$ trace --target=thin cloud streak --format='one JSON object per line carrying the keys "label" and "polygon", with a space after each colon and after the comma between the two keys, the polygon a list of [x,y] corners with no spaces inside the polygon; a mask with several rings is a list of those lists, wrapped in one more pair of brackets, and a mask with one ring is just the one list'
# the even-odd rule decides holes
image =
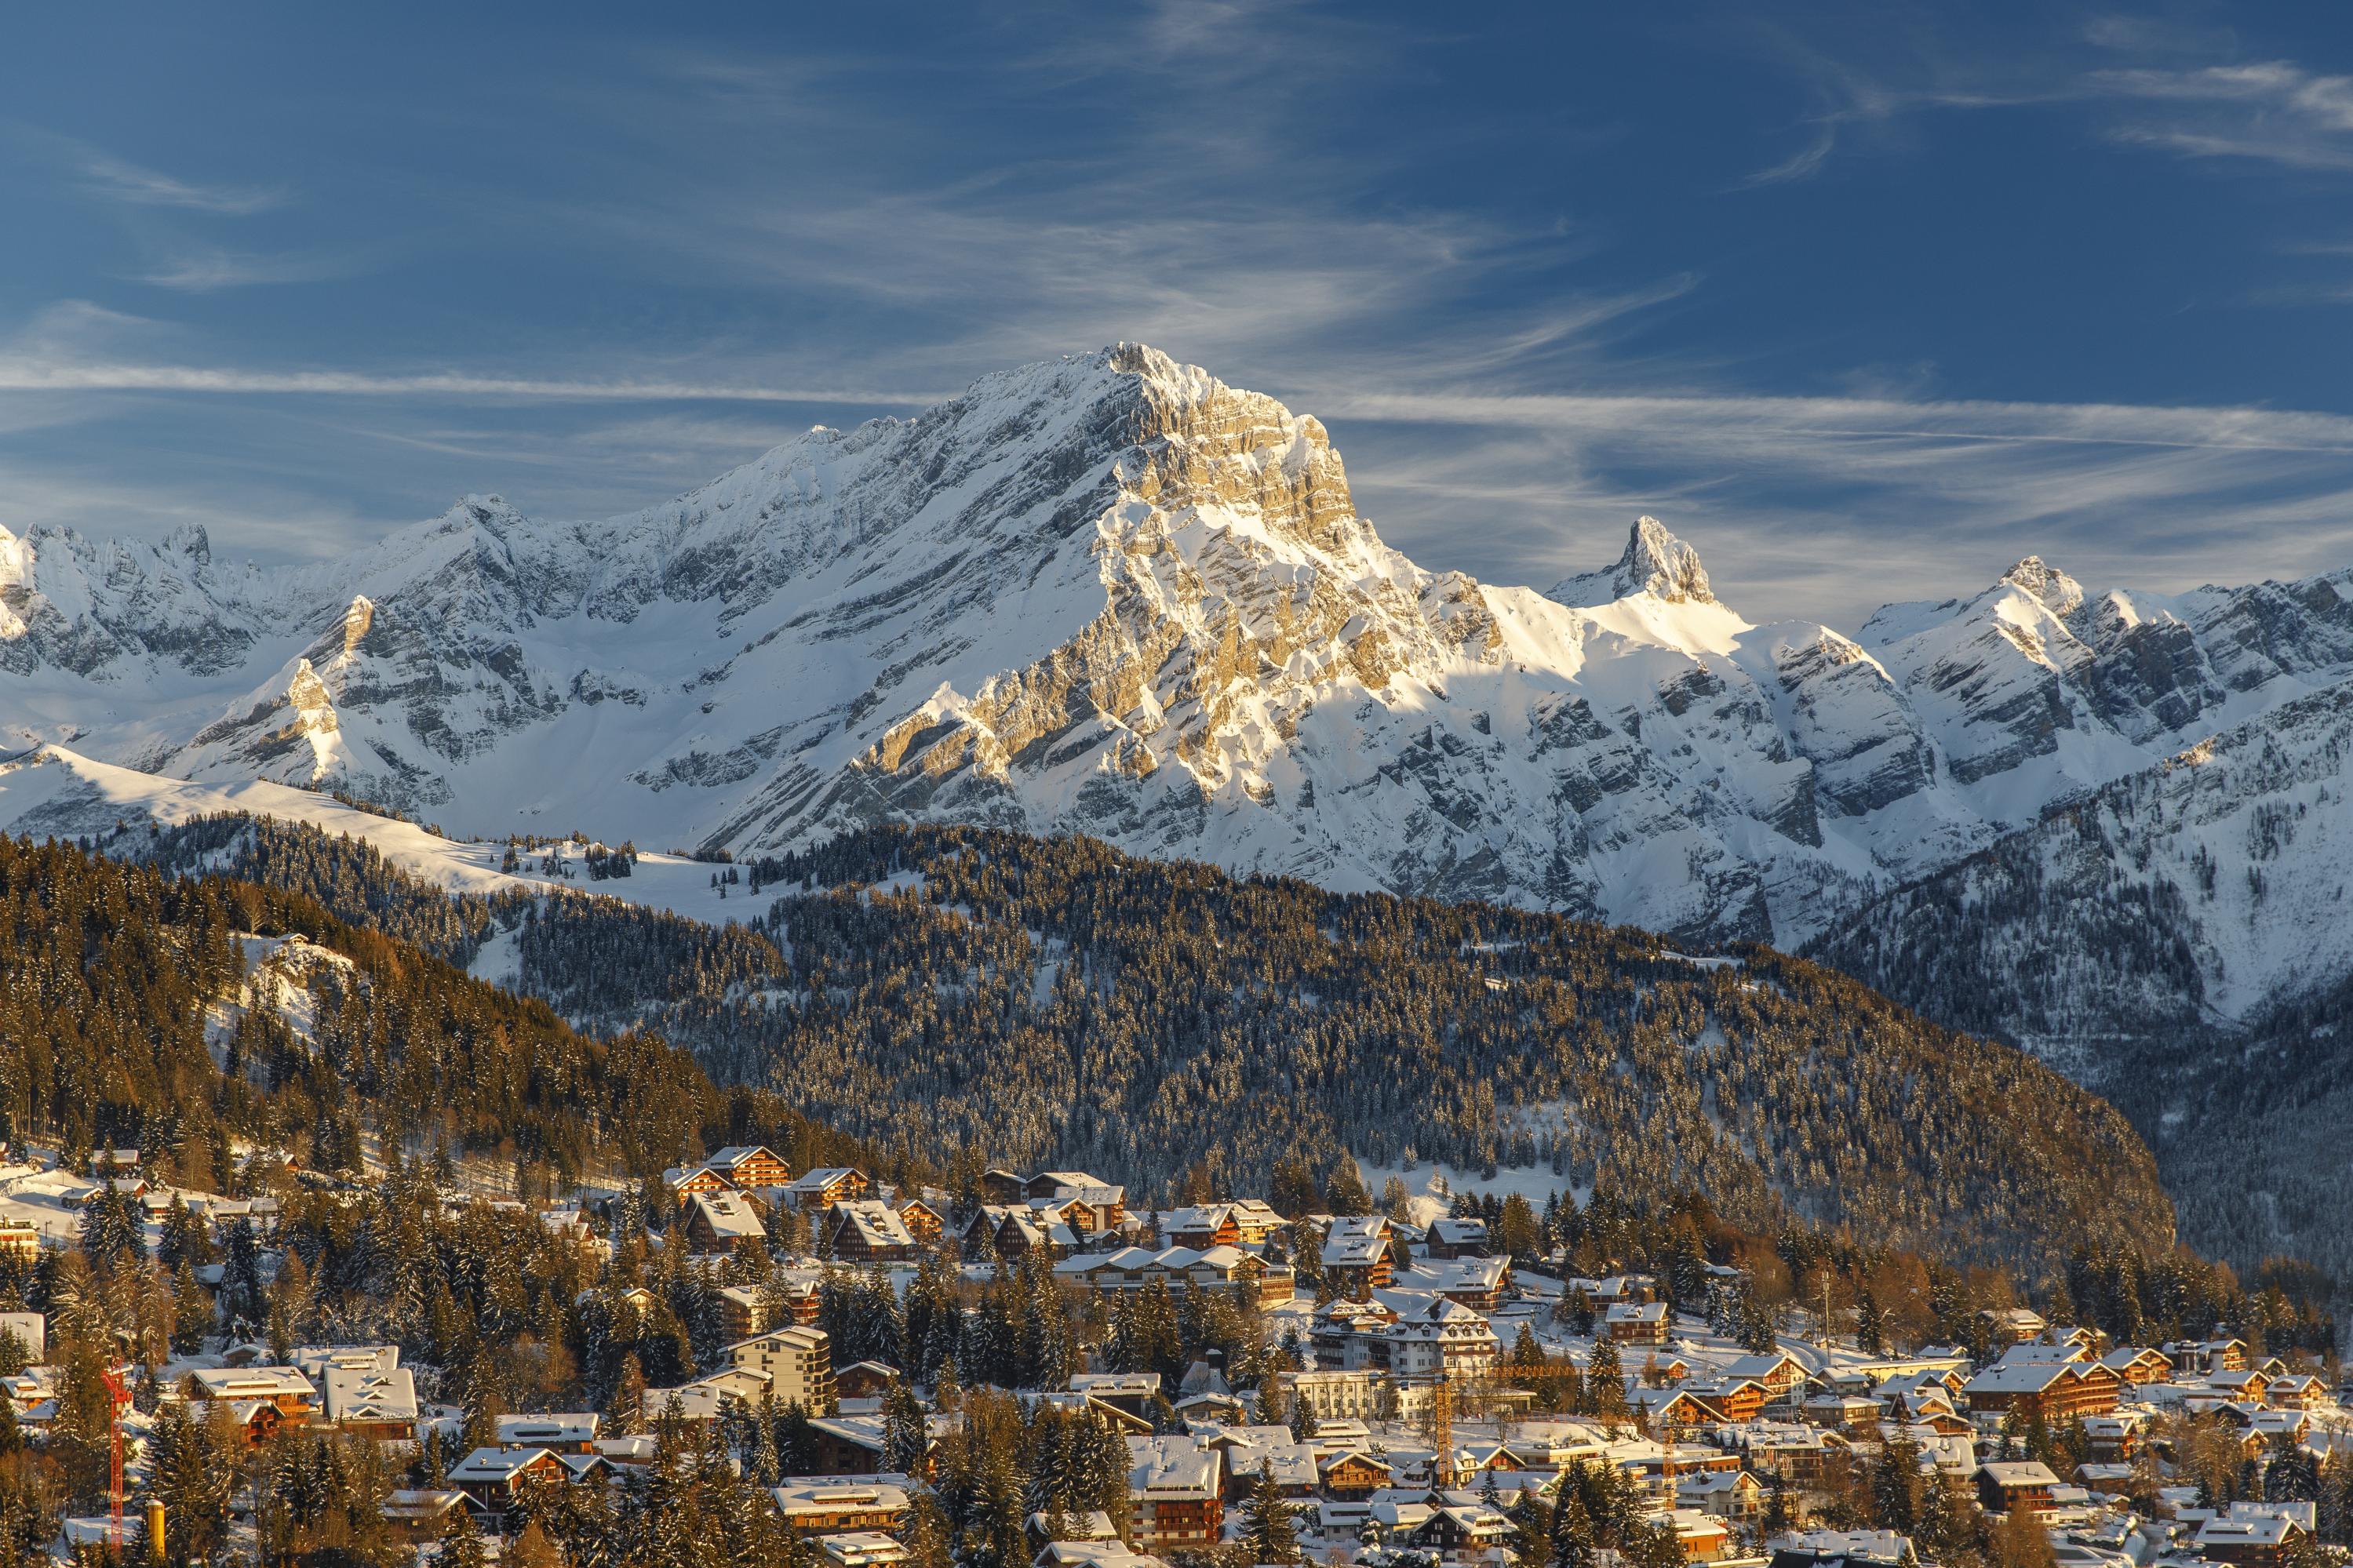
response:
{"label": "thin cloud streak", "polygon": [[1324,394],[1326,413],[1393,422],[1635,430],[1683,424],[1743,429],[1763,435],[1800,435],[1982,443],[2038,443],[2353,455],[2353,416],[2252,408],[2056,404],[1971,400],[1918,401],[1798,396],[1418,394],[1366,393],[1337,384]]}
{"label": "thin cloud streak", "polygon": [[189,293],[204,293],[224,289],[274,284],[320,281],[349,276],[360,269],[360,263],[349,257],[254,254],[216,249],[194,249],[170,255],[147,270],[127,275],[130,280]]}
{"label": "thin cloud streak", "polygon": [[78,138],[37,128],[20,127],[16,139],[45,148],[72,174],[78,185],[89,194],[132,205],[164,207],[229,216],[251,216],[284,205],[289,195],[283,188],[237,184],[211,184],[184,180],[115,155]]}
{"label": "thin cloud streak", "polygon": [[322,395],[364,396],[479,396],[566,401],[698,401],[854,405],[881,406],[923,406],[942,400],[942,394],[840,387],[816,388],[710,384],[660,380],[596,381],[494,376],[452,373],[393,375],[339,371],[279,372],[168,364],[58,363],[0,356],[0,392],[118,391],[236,395]]}

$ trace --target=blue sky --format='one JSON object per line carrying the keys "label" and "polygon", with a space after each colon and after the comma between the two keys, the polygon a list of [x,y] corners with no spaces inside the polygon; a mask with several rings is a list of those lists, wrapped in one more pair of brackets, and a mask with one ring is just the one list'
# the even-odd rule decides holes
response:
{"label": "blue sky", "polygon": [[1735,605],[1852,623],[1881,600],[1973,587],[2034,551],[2097,585],[2183,586],[2353,565],[2353,7],[1816,5],[1436,6],[1214,1],[1155,5],[703,7],[686,19],[638,6],[165,9],[49,7],[12,16],[0,95],[0,523],[147,536],[201,521],[220,553],[282,560],[338,551],[480,489],[546,516],[604,515],[677,492],[800,428],[904,411],[1010,363],[1137,339],[1323,416],[1349,463],[1361,510],[1423,564],[1540,585],[1613,556],[1635,511],[1651,510],[1696,543]]}

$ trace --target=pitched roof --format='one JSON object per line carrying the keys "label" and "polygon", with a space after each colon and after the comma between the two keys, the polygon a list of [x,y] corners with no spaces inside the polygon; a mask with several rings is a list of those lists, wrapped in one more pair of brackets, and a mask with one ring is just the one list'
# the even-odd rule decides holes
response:
{"label": "pitched roof", "polygon": [[766,1232],[757,1215],[744,1198],[733,1193],[697,1193],[690,1195],[689,1205],[704,1222],[715,1237],[722,1239],[765,1239]]}

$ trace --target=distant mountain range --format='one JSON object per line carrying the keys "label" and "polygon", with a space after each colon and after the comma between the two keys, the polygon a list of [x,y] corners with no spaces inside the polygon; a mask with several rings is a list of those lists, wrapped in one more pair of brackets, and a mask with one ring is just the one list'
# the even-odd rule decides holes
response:
{"label": "distant mountain range", "polygon": [[365,796],[471,836],[587,829],[609,840],[776,853],[889,818],[1092,834],[1133,853],[1302,877],[1336,889],[1482,899],[1652,928],[1683,942],[1801,945],[1944,1018],[2032,1044],[2094,1082],[2104,1041],[2194,1022],[2221,1031],[2353,971],[2353,936],[2339,902],[2353,868],[2345,766],[2353,663],[2353,574],[2171,595],[2092,592],[2031,556],[1984,588],[1883,609],[1852,636],[1808,621],[1753,621],[1716,599],[1697,552],[1650,517],[1636,521],[1616,563],[1537,592],[1419,567],[1360,518],[1321,424],[1136,345],[1006,372],[915,417],[810,432],[670,503],[597,522],[540,522],[485,496],[338,562],[267,571],[217,563],[194,529],[157,545],[0,531],[0,746],[55,746],[135,771],[217,785],[264,780]]}

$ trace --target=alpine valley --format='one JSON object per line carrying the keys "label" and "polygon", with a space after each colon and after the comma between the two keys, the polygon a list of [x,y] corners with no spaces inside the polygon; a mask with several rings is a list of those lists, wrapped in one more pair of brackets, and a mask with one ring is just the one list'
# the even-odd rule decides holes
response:
{"label": "alpine valley", "polygon": [[[1484,901],[1651,929],[1680,945],[1800,948],[1941,1022],[2025,1046],[2122,1101],[2179,1186],[2208,1111],[2198,1071],[2258,1036],[2301,1061],[2353,966],[2353,825],[2345,778],[2353,728],[2353,574],[2169,595],[2090,591],[2035,557],[1941,601],[1888,605],[1856,631],[1747,616],[1716,599],[1696,551],[1644,516],[1609,564],[1544,588],[1492,585],[1408,561],[1356,512],[1341,460],[1317,421],[1133,344],[999,374],[916,417],[810,432],[670,503],[596,522],[543,522],[486,495],[343,561],[270,571],[215,561],[200,531],[150,546],[37,529],[0,542],[0,821],[17,832],[104,834],[119,820],[237,810],[348,823],[329,790],[440,825],[378,846],[402,868],[477,893],[496,890],[495,854],[450,841],[572,832],[750,858],[799,853],[883,822],[1091,835],[1133,855],[1302,879],[1332,890]],[[2242,1259],[2278,1245],[2330,1251],[2318,1215],[2348,1184],[2297,1160],[2295,1202],[2182,1208],[2194,1241]],[[709,919],[701,868],[623,890]]]}

